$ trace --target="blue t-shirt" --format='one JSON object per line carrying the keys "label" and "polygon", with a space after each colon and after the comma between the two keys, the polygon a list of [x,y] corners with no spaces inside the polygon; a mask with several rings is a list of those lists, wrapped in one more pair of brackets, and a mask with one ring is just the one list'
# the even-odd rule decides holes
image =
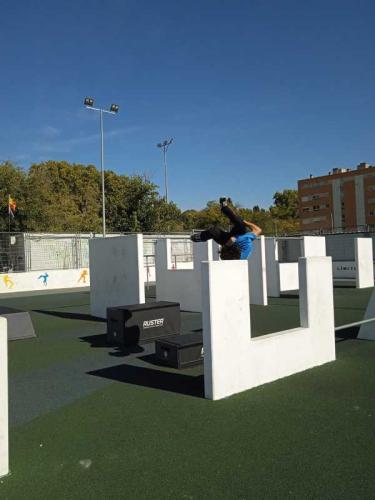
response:
{"label": "blue t-shirt", "polygon": [[234,237],[236,237],[236,242],[235,242],[239,247],[241,251],[241,254],[240,259],[243,260],[247,259],[251,253],[253,249],[253,240],[257,239],[256,238],[256,236],[253,232],[249,232],[242,235],[238,235]]}

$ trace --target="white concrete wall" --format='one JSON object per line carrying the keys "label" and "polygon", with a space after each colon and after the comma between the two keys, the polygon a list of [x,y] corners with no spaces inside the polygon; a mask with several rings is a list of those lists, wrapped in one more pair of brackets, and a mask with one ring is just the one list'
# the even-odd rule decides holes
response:
{"label": "white concrete wall", "polygon": [[91,315],[106,318],[107,307],[145,303],[145,272],[143,260],[143,238],[141,234],[112,237],[90,240],[90,275],[91,279],[90,292]]}
{"label": "white concrete wall", "polygon": [[[49,270],[24,272],[10,273],[0,273],[0,294],[13,292],[42,290],[66,288],[75,288],[86,287],[90,285],[90,275],[87,268],[81,268],[83,269]],[[42,277],[47,273],[46,281]]]}
{"label": "white concrete wall", "polygon": [[202,262],[202,290],[203,314],[205,398],[217,400],[325,363],[335,359],[334,321],[332,272],[332,265],[330,257],[309,257],[299,259],[299,275],[301,327],[255,338],[251,338],[249,298],[249,288],[246,263],[242,261]]}
{"label": "white concrete wall", "polygon": [[268,305],[267,288],[266,263],[266,258],[265,237],[260,235],[254,242],[253,253],[248,257],[249,273],[250,299],[250,304],[263,305]]}
{"label": "white concrete wall", "polygon": [[[375,341],[375,321],[370,321],[372,322],[362,324],[359,329],[358,336],[359,339],[367,340],[371,340]],[[367,320],[375,318],[375,288],[372,292],[365,314],[363,320]]]}
{"label": "white concrete wall", "polygon": [[368,238],[356,238],[354,242],[355,248],[356,274],[356,287],[359,288],[374,287],[374,277],[373,254],[372,239]]}
{"label": "white concrete wall", "polygon": [[356,263],[353,261],[342,261],[338,262],[334,262],[332,263],[333,267],[333,278],[342,279],[355,279],[356,275]]}
{"label": "white concrete wall", "polygon": [[[198,243],[193,246],[193,266],[190,262],[180,264],[186,266],[184,269],[173,267],[171,256],[171,243],[169,239],[166,239],[157,241],[156,252],[156,300],[176,301],[180,303],[182,310],[202,312],[201,295],[201,274],[200,269],[202,261],[213,260],[219,260],[218,246],[214,241],[210,241],[203,243]],[[267,305],[267,287],[265,257],[265,240],[263,236],[254,241],[254,249],[247,262],[250,269],[250,277],[249,284],[251,292],[250,299],[252,304]]]}
{"label": "white concrete wall", "polygon": [[181,310],[194,311],[200,312],[202,310],[201,297],[201,274],[200,270],[202,261],[212,260],[219,257],[217,244],[212,241],[198,243],[193,246],[193,269],[173,269],[171,257],[171,239],[157,240],[156,249],[156,301],[174,301],[180,303]]}
{"label": "white concrete wall", "polygon": [[286,291],[299,290],[298,262],[292,262],[290,263],[279,263],[279,285],[280,291]]}
{"label": "white concrete wall", "polygon": [[303,257],[322,256],[326,256],[326,242],[325,237],[319,236],[304,236],[301,240],[301,256]]}
{"label": "white concrete wall", "polygon": [[9,447],[8,424],[8,351],[7,328],[7,320],[0,316],[0,477],[1,477],[9,473]]}
{"label": "white concrete wall", "polygon": [[266,237],[265,240],[266,269],[267,286],[267,290],[268,296],[275,297],[280,297],[280,276],[279,271],[278,250],[278,246],[276,238]]}
{"label": "white concrete wall", "polygon": [[[268,295],[272,297],[279,297],[281,292],[298,290],[298,262],[279,262],[278,249],[278,243],[276,238],[269,237],[265,239],[266,247],[266,265],[267,287]],[[300,238],[300,248],[301,256],[305,257],[309,256],[313,257],[326,255],[326,246],[324,237],[316,236],[305,236]]]}

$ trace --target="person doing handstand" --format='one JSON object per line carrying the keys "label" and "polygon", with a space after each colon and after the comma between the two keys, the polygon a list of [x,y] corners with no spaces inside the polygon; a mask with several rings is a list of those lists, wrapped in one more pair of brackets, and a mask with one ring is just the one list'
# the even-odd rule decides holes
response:
{"label": "person doing handstand", "polygon": [[235,214],[228,204],[232,202],[230,198],[220,198],[221,211],[228,217],[233,226],[229,232],[223,230],[216,226],[211,227],[208,229],[199,233],[195,233],[190,237],[193,242],[204,242],[212,239],[221,246],[220,256],[222,260],[235,260],[239,259],[243,260],[248,258],[253,249],[253,242],[262,232],[261,228],[254,224],[244,220],[239,216]]}

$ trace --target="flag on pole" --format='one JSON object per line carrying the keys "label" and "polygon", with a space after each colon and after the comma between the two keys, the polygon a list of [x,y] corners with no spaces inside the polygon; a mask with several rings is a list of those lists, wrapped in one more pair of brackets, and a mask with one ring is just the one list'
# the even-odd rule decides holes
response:
{"label": "flag on pole", "polygon": [[8,206],[8,211],[9,215],[11,215],[14,219],[15,215],[16,205],[16,201],[9,195]]}

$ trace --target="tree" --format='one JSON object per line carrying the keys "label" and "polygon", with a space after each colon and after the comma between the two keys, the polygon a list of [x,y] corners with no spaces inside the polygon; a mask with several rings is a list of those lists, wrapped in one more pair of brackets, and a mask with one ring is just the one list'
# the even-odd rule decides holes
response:
{"label": "tree", "polygon": [[11,231],[25,231],[25,184],[27,176],[26,172],[20,167],[9,161],[4,162],[0,163],[0,231],[8,231],[8,200],[9,195],[17,202],[16,216],[11,219]]}
{"label": "tree", "polygon": [[274,206],[270,207],[271,213],[275,216],[279,218],[285,219],[290,218],[296,219],[298,216],[298,194],[297,190],[286,189],[281,192],[276,192],[273,197],[274,201]]}

